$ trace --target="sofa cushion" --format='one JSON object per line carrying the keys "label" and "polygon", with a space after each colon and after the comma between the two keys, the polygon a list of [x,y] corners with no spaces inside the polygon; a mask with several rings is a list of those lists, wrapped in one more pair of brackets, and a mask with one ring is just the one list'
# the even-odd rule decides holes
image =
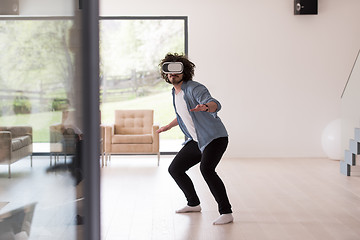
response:
{"label": "sofa cushion", "polygon": [[22,136],[17,138],[20,139],[23,145],[23,146],[27,146],[31,144],[32,144],[32,140],[30,136],[28,134],[27,136]]}
{"label": "sofa cushion", "polygon": [[12,141],[12,151],[15,151],[22,148],[23,147],[30,145],[32,143],[31,138],[30,136],[21,136],[23,137],[13,138]]}
{"label": "sofa cushion", "polygon": [[20,139],[16,138],[14,139],[12,139],[12,151],[15,151],[21,148],[22,148],[23,145]]}
{"label": "sofa cushion", "polygon": [[152,136],[151,134],[137,135],[129,135],[115,134],[112,138],[112,144],[152,144],[153,141]]}

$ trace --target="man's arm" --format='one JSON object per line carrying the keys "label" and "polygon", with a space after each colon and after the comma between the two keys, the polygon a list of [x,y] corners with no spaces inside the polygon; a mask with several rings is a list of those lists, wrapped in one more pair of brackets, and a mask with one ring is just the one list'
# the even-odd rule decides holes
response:
{"label": "man's arm", "polygon": [[195,112],[203,111],[208,112],[216,112],[216,111],[218,107],[216,103],[212,101],[206,104],[198,104],[195,108],[191,109],[190,110],[190,111]]}
{"label": "man's arm", "polygon": [[177,118],[174,119],[174,120],[167,125],[164,126],[160,128],[155,132],[159,133],[164,132],[169,130],[173,127],[178,125]]}
{"label": "man's arm", "polygon": [[192,93],[194,98],[199,104],[194,108],[190,111],[196,112],[209,110],[207,111],[213,113],[220,111],[221,107],[221,105],[219,101],[212,97],[209,91],[204,85],[200,84],[194,88]]}

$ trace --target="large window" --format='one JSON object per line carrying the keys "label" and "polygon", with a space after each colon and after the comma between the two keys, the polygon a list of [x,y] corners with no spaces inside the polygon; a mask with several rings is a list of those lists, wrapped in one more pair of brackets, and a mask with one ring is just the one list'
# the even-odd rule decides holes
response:
{"label": "large window", "polygon": [[[172,121],[175,117],[174,111],[172,105],[171,90],[171,86],[161,79],[158,65],[161,59],[169,52],[186,53],[186,26],[187,22],[185,17],[141,18],[116,18],[106,17],[100,19],[100,51],[101,61],[100,65],[101,77],[101,95],[102,123],[110,123],[114,121],[114,109],[154,109],[154,122],[160,125],[165,125]],[[179,128],[171,131],[161,134],[161,151],[171,151],[173,150],[168,143],[174,140],[178,142],[183,140],[184,137]]]}
{"label": "large window", "polygon": [[6,126],[13,125],[31,125],[33,128],[33,134],[34,142],[49,142],[50,138],[49,129],[49,125],[57,123],[61,120],[61,111],[74,105],[73,101],[75,93],[72,85],[74,73],[74,54],[71,48],[70,36],[73,25],[73,21],[69,19],[50,19],[42,20],[42,18],[34,20],[29,19],[13,20],[6,20],[0,21],[0,64],[0,125]]}

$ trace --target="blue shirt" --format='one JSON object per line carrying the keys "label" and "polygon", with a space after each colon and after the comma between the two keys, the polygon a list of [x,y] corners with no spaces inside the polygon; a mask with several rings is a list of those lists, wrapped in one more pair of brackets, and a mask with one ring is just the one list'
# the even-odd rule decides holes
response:
{"label": "blue shirt", "polygon": [[[184,99],[186,103],[188,110],[193,121],[198,139],[198,144],[199,148],[202,152],[209,143],[215,139],[222,137],[227,137],[228,134],[224,125],[221,120],[217,115],[217,113],[221,108],[220,102],[213,98],[210,94],[207,88],[203,85],[195,81],[182,82],[181,88],[184,93]],[[173,99],[173,104],[176,114],[178,124],[180,128],[188,139],[184,144],[192,140],[192,138],[187,129],[184,123],[181,118],[177,112],[175,104],[175,90],[173,87],[172,91]],[[195,108],[198,104],[206,104],[210,102],[215,102],[217,106],[216,112],[190,112],[190,108],[191,109]]]}

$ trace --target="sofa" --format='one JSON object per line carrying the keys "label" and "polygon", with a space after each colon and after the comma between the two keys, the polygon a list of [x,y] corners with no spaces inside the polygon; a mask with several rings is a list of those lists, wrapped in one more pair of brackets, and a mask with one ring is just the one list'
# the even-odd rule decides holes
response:
{"label": "sofa", "polygon": [[4,126],[0,126],[0,165],[8,165],[8,177],[11,178],[11,164],[25,157],[30,156],[30,164],[32,168],[33,139],[32,134],[32,126],[10,126],[8,127]]}
{"label": "sofa", "polygon": [[159,125],[154,125],[153,120],[154,110],[115,110],[115,121],[113,124],[104,126],[105,130],[104,139],[105,141],[104,146],[104,150],[106,162],[111,159],[111,154],[156,154],[158,159],[157,164],[159,165],[160,156],[159,145],[159,134],[155,132],[159,129]]}

